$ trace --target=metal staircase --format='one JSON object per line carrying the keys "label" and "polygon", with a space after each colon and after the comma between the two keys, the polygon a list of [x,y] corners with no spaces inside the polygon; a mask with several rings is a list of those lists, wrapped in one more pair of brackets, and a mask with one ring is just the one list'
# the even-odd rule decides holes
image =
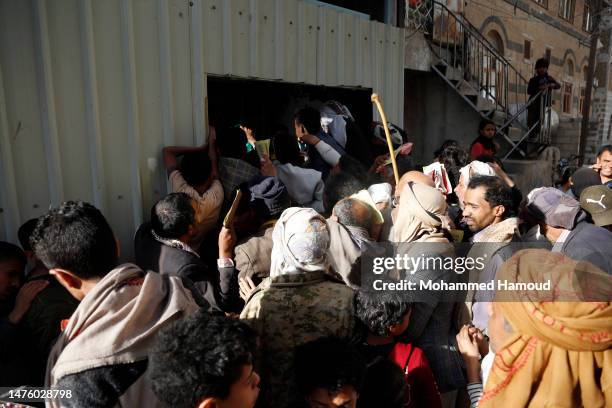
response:
{"label": "metal staircase", "polygon": [[[548,91],[542,91],[530,99],[527,94],[528,81],[465,17],[452,11],[445,5],[436,1],[426,1],[418,4],[417,8],[410,11],[409,17],[415,23],[412,28],[424,32],[432,52],[432,69],[470,105],[483,118],[492,119],[498,126],[496,136],[507,142],[508,150],[503,159],[510,158],[515,152],[525,159],[530,153],[539,151],[550,144],[551,97]],[[540,118],[528,127],[526,118],[528,110],[539,110],[539,115],[531,115]]]}

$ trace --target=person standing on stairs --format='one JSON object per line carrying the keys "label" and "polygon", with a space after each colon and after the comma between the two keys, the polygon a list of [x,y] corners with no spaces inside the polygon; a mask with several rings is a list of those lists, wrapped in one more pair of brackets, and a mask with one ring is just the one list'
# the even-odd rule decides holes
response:
{"label": "person standing on stairs", "polygon": [[[548,91],[546,94],[547,99],[545,102],[547,106],[549,105],[551,100],[552,90],[560,89],[561,85],[552,77],[548,73],[549,62],[546,58],[541,58],[536,61],[535,70],[536,68],[536,75],[529,80],[527,93],[531,99],[541,91]],[[529,139],[536,139],[540,132],[540,126],[541,104],[542,98],[541,95],[528,107],[528,116],[527,120],[529,130],[537,123],[538,123],[529,135]]]}
{"label": "person standing on stairs", "polygon": [[493,140],[496,133],[496,125],[493,121],[486,119],[482,119],[479,125],[479,135],[473,142],[470,148],[470,161],[476,160],[480,156],[495,156],[501,146]]}

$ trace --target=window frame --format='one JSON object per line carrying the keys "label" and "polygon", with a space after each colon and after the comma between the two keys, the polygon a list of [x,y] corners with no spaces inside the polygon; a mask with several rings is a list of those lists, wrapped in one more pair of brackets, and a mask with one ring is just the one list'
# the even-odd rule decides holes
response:
{"label": "window frame", "polygon": [[588,0],[585,0],[584,5],[583,14],[583,18],[582,27],[583,31],[591,33],[593,32],[593,17],[591,13],[591,5],[590,5]]}
{"label": "window frame", "polygon": [[552,55],[552,48],[548,47],[545,48],[544,58],[546,58],[549,63],[551,63]]}
{"label": "window frame", "polygon": [[532,42],[530,39],[524,39],[524,41],[523,56],[525,60],[531,60],[532,58],[533,53]]}
{"label": "window frame", "polygon": [[[559,0],[559,7],[558,16],[562,19],[568,22],[573,24],[575,15],[575,0]],[[567,12],[569,9],[569,14],[566,18]],[[567,7],[563,7],[564,4]]]}
{"label": "window frame", "polygon": [[[570,82],[565,82],[564,80],[563,84],[562,103],[561,109],[562,113],[572,115],[572,104],[573,84]],[[569,90],[569,93],[566,92]]]}
{"label": "window frame", "polygon": [[548,0],[531,0],[535,3],[544,8],[548,10]]}

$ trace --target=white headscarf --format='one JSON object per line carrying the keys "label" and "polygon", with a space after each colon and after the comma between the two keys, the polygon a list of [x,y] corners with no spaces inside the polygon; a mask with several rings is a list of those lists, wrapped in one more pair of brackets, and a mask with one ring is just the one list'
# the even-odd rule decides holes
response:
{"label": "white headscarf", "polygon": [[463,176],[463,183],[465,188],[467,188],[471,177],[478,175],[491,176],[497,176],[492,167],[486,163],[478,161],[473,161],[464,167],[460,169],[460,175]]}
{"label": "white headscarf", "polygon": [[273,230],[273,245],[271,257],[271,265],[270,276],[274,277],[283,275],[328,270],[328,254],[330,243],[330,237],[327,222],[323,217],[311,208],[292,207],[287,209],[282,213]]}
{"label": "white headscarf", "polygon": [[382,202],[386,203],[390,206],[392,202],[393,196],[392,191],[393,193],[393,187],[388,183],[381,183],[377,184],[374,184],[367,188],[373,201],[377,204]]}

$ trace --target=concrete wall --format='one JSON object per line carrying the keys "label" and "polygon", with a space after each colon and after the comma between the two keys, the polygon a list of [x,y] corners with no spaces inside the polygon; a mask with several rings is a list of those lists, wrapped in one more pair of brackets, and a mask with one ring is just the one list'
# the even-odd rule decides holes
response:
{"label": "concrete wall", "polygon": [[430,71],[432,62],[432,53],[424,34],[420,32],[407,32],[404,68],[411,70],[426,71]]}
{"label": "concrete wall", "polygon": [[434,151],[447,139],[456,139],[467,149],[476,137],[480,116],[451,88],[435,73],[406,70],[405,79],[405,114],[404,123],[409,139],[415,143],[413,154],[417,162],[425,164],[431,163]]}
{"label": "concrete wall", "polygon": [[612,143],[612,92],[609,90],[612,85],[610,78],[612,58],[612,17],[610,8],[606,8],[603,13],[599,27],[600,29],[600,38],[599,43],[601,46],[598,50],[596,61],[594,87],[595,85],[592,101],[589,131],[586,142],[585,151],[585,163],[594,163],[596,153],[600,146]]}
{"label": "concrete wall", "polygon": [[551,145],[558,147],[562,158],[578,153],[578,146],[581,127],[581,118],[561,118],[556,134],[552,135]]}
{"label": "concrete wall", "polygon": [[511,176],[522,193],[524,198],[532,190],[537,187],[548,186],[553,186],[553,169],[555,164],[545,160],[505,160],[504,165],[507,173]]}
{"label": "concrete wall", "polygon": [[608,91],[604,88],[597,88],[594,93],[590,119],[591,119],[585,149],[585,163],[595,163],[596,153],[600,146],[612,143],[612,92]]}

